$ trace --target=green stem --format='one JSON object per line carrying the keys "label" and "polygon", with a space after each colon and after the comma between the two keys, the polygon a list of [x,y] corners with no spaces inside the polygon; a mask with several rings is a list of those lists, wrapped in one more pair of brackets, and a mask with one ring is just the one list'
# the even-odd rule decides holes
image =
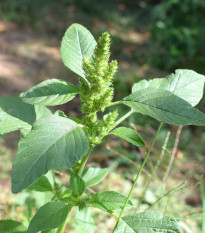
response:
{"label": "green stem", "polygon": [[202,232],[205,233],[205,189],[204,185],[203,180],[201,180],[200,189],[201,196],[202,202],[202,208],[203,212],[202,217]]}
{"label": "green stem", "polygon": [[87,153],[83,158],[81,162],[81,164],[77,174],[80,176],[81,176],[84,169],[86,163],[91,152],[93,148],[92,149],[91,145]]}
{"label": "green stem", "polygon": [[[80,169],[79,167],[78,175],[81,176],[84,169],[84,168],[89,156],[92,149],[92,147],[90,147],[87,153],[83,158],[81,162]],[[64,223],[58,228],[56,233],[63,233],[69,218],[69,216],[72,210],[72,207],[70,207],[68,211],[66,219]]]}
{"label": "green stem", "polygon": [[106,106],[107,107],[109,107],[117,105],[123,103],[120,101],[115,101],[117,102],[113,102]]}
{"label": "green stem", "polygon": [[[122,122],[132,114],[135,112],[132,110],[131,110],[128,112],[118,120],[115,122],[115,126],[112,128],[114,128]],[[110,132],[112,130],[111,128]]]}
{"label": "green stem", "polygon": [[127,199],[119,216],[116,224],[113,231],[113,233],[116,228],[119,222],[120,221],[123,214],[128,203],[132,193],[137,183],[139,176],[140,176],[143,169],[145,165],[150,153],[153,146],[156,140],[158,134],[163,124],[162,122],[161,122],[153,139],[152,140],[151,144],[147,153],[138,173],[136,177],[129,193]]}
{"label": "green stem", "polygon": [[72,208],[73,207],[69,208],[66,219],[62,225],[57,229],[56,233],[63,233],[66,226],[67,222],[69,218],[70,213],[71,213]]}

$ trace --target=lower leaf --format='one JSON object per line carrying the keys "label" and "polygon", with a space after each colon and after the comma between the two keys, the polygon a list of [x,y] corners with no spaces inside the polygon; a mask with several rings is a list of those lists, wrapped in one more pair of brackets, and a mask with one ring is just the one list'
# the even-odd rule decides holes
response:
{"label": "lower leaf", "polygon": [[27,233],[37,233],[38,231],[42,231],[56,228],[63,224],[67,216],[68,210],[68,206],[62,202],[48,202],[48,203],[41,207],[31,220]]}
{"label": "lower leaf", "polygon": [[0,232],[3,233],[26,233],[26,229],[22,223],[12,220],[0,220]]}
{"label": "lower leaf", "polygon": [[[89,201],[88,203],[90,206],[98,208],[108,212],[113,212],[111,211],[122,209],[127,199],[128,198],[120,193],[113,191],[106,191],[104,192],[95,194]],[[127,207],[129,207],[133,205],[131,201],[129,201],[127,205]]]}
{"label": "lower leaf", "polygon": [[133,215],[131,215],[123,217],[116,228],[113,233],[146,233],[182,233],[175,219],[170,217],[163,217],[161,213],[157,212],[144,212]]}

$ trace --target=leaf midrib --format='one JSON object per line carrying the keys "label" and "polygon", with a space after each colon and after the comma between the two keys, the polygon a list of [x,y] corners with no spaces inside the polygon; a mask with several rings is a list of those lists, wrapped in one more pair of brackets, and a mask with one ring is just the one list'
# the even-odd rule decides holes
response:
{"label": "leaf midrib", "polygon": [[[177,116],[183,117],[187,119],[194,120],[196,119],[191,118],[187,116],[184,116],[180,114],[177,115],[177,114],[164,109],[162,109],[153,105],[148,103],[144,103],[137,100],[132,100],[134,101],[129,100],[129,101],[124,100],[123,102],[127,103],[126,102],[133,104],[131,103],[136,102],[143,105],[147,106],[151,108],[152,107],[160,110],[174,115]],[[193,108],[190,104],[190,108],[189,106],[188,109],[192,109]],[[199,122],[202,122],[203,124],[203,121],[199,120],[195,120]],[[154,99],[161,98],[159,97],[155,97],[157,98],[152,98]],[[181,97],[176,96],[179,98]]]}

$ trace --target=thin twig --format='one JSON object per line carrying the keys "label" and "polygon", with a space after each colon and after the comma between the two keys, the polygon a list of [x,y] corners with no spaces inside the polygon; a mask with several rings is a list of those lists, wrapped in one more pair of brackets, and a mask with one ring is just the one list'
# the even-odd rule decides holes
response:
{"label": "thin twig", "polygon": [[175,157],[177,151],[180,138],[181,133],[183,126],[179,126],[176,134],[176,137],[174,145],[170,159],[166,172],[163,179],[164,183],[166,181],[168,176],[169,176],[171,170]]}

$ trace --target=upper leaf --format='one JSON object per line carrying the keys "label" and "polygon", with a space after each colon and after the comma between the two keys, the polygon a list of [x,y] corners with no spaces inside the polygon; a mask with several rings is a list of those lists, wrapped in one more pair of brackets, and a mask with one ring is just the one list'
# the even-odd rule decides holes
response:
{"label": "upper leaf", "polygon": [[26,229],[22,223],[12,220],[0,220],[0,232],[3,233],[26,233]]}
{"label": "upper leaf", "polygon": [[93,233],[96,227],[94,220],[92,216],[92,209],[88,207],[87,207],[82,210],[80,212],[78,208],[76,211],[75,216],[76,219],[74,227],[75,227],[76,233]]}
{"label": "upper leaf", "polygon": [[82,195],[82,194],[84,191],[85,187],[85,183],[81,177],[76,173],[69,170],[70,176],[71,174],[70,183],[70,188],[74,194],[76,194],[78,196]]}
{"label": "upper leaf", "polygon": [[169,91],[152,88],[146,88],[133,93],[124,99],[123,103],[131,108],[135,111],[145,115],[148,115],[152,117],[161,122],[165,122],[172,125],[197,125],[201,126],[205,125],[205,115],[198,110],[194,108],[188,103],[184,100]]}
{"label": "upper leaf", "polygon": [[149,233],[158,233],[156,232],[165,233],[182,233],[175,219],[168,217],[163,217],[161,213],[157,212],[144,212],[133,215],[124,216],[113,233],[140,233],[144,232]]}
{"label": "upper leaf", "polygon": [[137,132],[130,128],[123,127],[119,127],[117,128],[112,131],[111,130],[111,134],[115,134],[114,135],[119,137],[123,139],[136,146],[141,147],[145,147],[145,143],[141,137]]}
{"label": "upper leaf", "polygon": [[37,181],[27,188],[30,190],[32,190],[40,192],[52,191],[52,186],[47,177],[45,176],[41,176]]}
{"label": "upper leaf", "polygon": [[179,69],[175,71],[175,74],[172,74],[164,78],[158,78],[151,80],[143,80],[133,85],[132,92],[135,92],[149,87],[152,88],[158,88],[163,90],[167,90],[180,97],[193,106],[197,105],[203,96],[205,77],[205,76],[197,73],[191,70],[187,70]]}
{"label": "upper leaf", "polygon": [[[111,211],[122,209],[127,199],[128,198],[120,193],[113,191],[104,191],[106,192],[98,193],[97,193],[94,195],[92,197],[88,202],[89,205],[90,203],[90,206],[98,208],[108,212],[113,212]],[[127,207],[129,207],[133,205],[131,201],[129,200]]]}
{"label": "upper leaf", "polygon": [[96,42],[94,38],[90,32],[84,27],[78,24],[72,24],[67,30],[62,40],[61,47],[61,54],[64,65],[83,78],[85,78],[84,72],[82,66],[83,62],[83,58],[84,56],[89,58],[91,57],[96,46]]}
{"label": "upper leaf", "polygon": [[106,168],[103,169],[91,167],[89,168],[88,169],[84,171],[83,176],[83,180],[85,181],[85,185],[86,187],[90,187],[95,185],[99,183],[107,174],[108,173],[108,169]]}
{"label": "upper leaf", "polygon": [[36,118],[36,114],[35,111],[34,106],[25,103],[18,97],[1,97],[0,100],[0,134],[4,134],[13,131],[20,129],[30,129],[32,125]]}
{"label": "upper leaf", "polygon": [[62,202],[49,202],[40,208],[39,209],[32,219],[29,226],[27,233],[36,233],[44,230],[57,228],[58,226],[62,225],[66,218],[68,210],[68,206]]}
{"label": "upper leaf", "polygon": [[81,126],[73,121],[69,119],[62,117],[52,115],[41,119],[37,121],[33,126],[32,130],[20,141],[19,148],[13,164],[12,173],[12,192],[16,193],[29,186],[42,175],[46,173],[49,170],[64,170],[71,167],[85,155],[88,151],[89,147],[88,140]]}
{"label": "upper leaf", "polygon": [[74,98],[79,91],[79,89],[75,86],[65,81],[56,79],[49,79],[33,87],[29,90],[28,91],[21,94],[21,97],[24,102],[35,105],[39,104],[42,105],[47,106],[51,106],[63,104]]}

